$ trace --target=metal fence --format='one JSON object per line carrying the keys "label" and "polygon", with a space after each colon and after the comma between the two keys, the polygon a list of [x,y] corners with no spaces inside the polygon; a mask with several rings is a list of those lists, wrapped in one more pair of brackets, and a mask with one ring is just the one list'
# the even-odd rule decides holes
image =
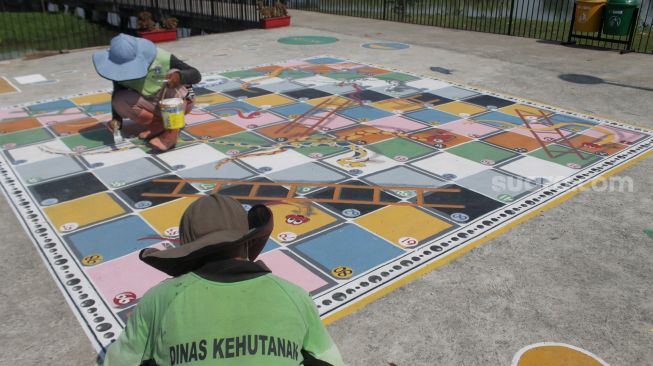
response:
{"label": "metal fence", "polygon": [[[574,8],[574,0],[289,0],[289,7],[295,9],[350,16],[449,28],[526,37],[559,42],[567,42]],[[644,53],[653,53],[653,0],[642,0],[632,40],[632,50]],[[602,41],[578,39],[577,44],[609,48],[623,49],[627,46],[613,41],[625,41],[627,37],[607,36]]]}
{"label": "metal fence", "polygon": [[259,15],[256,8],[256,0],[68,0],[0,0],[0,60],[15,58],[28,54],[74,49],[108,44],[110,39],[119,32],[135,34],[137,29],[137,14],[142,11],[148,11],[158,20],[168,17],[178,18],[178,36],[182,37],[199,34],[231,31],[259,27]]}

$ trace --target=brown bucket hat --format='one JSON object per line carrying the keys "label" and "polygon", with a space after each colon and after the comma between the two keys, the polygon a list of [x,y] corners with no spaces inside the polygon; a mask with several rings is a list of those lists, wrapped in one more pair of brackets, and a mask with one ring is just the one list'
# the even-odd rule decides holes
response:
{"label": "brown bucket hat", "polygon": [[199,199],[191,204],[184,213],[179,226],[180,246],[175,248],[160,250],[153,248],[147,248],[142,250],[139,255],[141,260],[151,266],[171,276],[178,276],[196,270],[206,263],[225,251],[243,245],[247,245],[249,260],[255,260],[263,249],[273,229],[273,218],[271,210],[263,205],[255,205],[247,212],[239,202],[230,197],[215,193]]}

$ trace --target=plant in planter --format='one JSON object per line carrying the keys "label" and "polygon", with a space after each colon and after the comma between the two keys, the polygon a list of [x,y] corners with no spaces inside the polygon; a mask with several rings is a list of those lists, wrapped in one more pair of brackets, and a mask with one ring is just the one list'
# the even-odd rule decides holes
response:
{"label": "plant in planter", "polygon": [[161,25],[154,21],[152,14],[146,11],[138,13],[138,20],[137,24],[138,30],[138,35],[153,42],[159,42],[177,40],[177,29],[178,21],[176,18],[172,17],[161,19]]}
{"label": "plant in planter", "polygon": [[279,0],[274,5],[266,6],[261,0],[257,4],[257,8],[260,15],[262,28],[268,29],[269,28],[282,27],[290,25],[290,16],[288,15],[287,8],[285,1]]}

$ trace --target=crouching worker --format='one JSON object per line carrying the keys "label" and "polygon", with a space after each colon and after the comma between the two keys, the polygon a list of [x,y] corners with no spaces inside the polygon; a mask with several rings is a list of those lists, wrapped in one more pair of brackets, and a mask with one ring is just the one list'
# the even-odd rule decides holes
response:
{"label": "crouching worker", "polygon": [[321,321],[314,303],[304,290],[272,274],[262,262],[254,262],[266,243],[273,228],[272,212],[264,205],[256,205],[247,213],[240,203],[229,197],[213,194],[193,202],[183,215],[179,228],[181,246],[172,249],[160,250],[149,248],[140,252],[140,260],[173,277],[152,288],[139,301],[122,334],[107,350],[104,366],[171,365],[217,365],[278,366],[295,365],[337,366],[344,365],[339,352]]}
{"label": "crouching worker", "polygon": [[112,130],[121,128],[123,118],[129,119],[143,126],[145,130],[139,134],[139,138],[146,140],[155,148],[161,151],[167,151],[175,146],[179,135],[179,129],[165,129],[159,105],[160,100],[171,98],[179,98],[183,100],[186,115],[192,108],[194,96],[191,85],[199,82],[201,78],[199,71],[183,62],[169,52],[155,46],[151,41],[121,34],[112,39],[110,49],[96,52],[93,56],[94,65],[99,75],[113,82],[112,107],[113,119],[110,124]]}

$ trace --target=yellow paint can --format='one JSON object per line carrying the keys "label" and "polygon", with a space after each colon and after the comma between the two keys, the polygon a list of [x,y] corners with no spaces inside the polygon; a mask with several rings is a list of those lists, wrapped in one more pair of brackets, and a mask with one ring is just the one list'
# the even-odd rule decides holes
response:
{"label": "yellow paint can", "polygon": [[163,119],[164,127],[167,129],[182,129],[185,125],[184,115],[185,109],[185,104],[182,98],[170,98],[168,99],[163,99],[159,103]]}

